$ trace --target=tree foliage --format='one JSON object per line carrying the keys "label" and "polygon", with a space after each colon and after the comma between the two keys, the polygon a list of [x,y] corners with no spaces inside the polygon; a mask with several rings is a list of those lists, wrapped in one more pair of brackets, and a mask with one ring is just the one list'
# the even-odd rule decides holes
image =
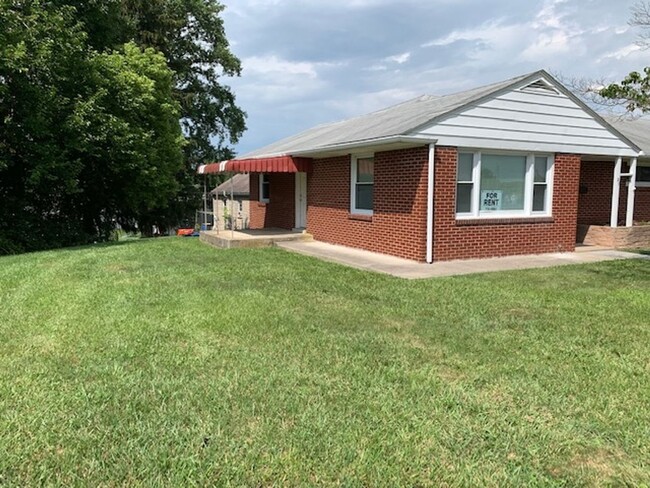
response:
{"label": "tree foliage", "polygon": [[632,112],[639,111],[645,113],[650,111],[650,67],[645,67],[642,73],[634,71],[630,73],[619,83],[610,84],[599,91],[600,96],[610,100],[618,100],[624,103],[625,107],[628,112]]}
{"label": "tree foliage", "polygon": [[59,4],[75,7],[89,37],[88,43],[97,50],[113,49],[127,42],[134,42],[140,46],[153,48],[163,53],[174,75],[175,96],[181,107],[181,119],[187,142],[185,149],[186,159],[194,168],[202,162],[230,157],[229,144],[236,143],[245,129],[245,113],[235,104],[235,97],[229,87],[220,83],[222,76],[238,76],[241,71],[240,61],[230,51],[221,16],[224,6],[213,0],[57,0]]}
{"label": "tree foliage", "polygon": [[195,165],[207,160],[230,156],[229,144],[237,141],[244,129],[244,114],[236,105],[231,89],[218,83],[223,75],[239,75],[240,63],[229,50],[220,17],[222,6],[213,0],[0,0],[0,119],[3,123],[0,138],[0,253],[46,248],[107,239],[117,223],[127,227],[173,224],[199,202],[195,176]]}

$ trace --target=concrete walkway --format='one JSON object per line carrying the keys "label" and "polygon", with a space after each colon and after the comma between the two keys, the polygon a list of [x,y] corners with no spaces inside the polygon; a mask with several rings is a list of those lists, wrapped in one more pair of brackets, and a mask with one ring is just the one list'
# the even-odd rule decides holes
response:
{"label": "concrete walkway", "polygon": [[549,267],[573,264],[581,264],[623,259],[650,259],[650,256],[601,248],[580,248],[575,252],[517,256],[483,259],[449,261],[430,264],[421,263],[367,251],[314,241],[300,242],[300,241],[275,243],[279,248],[364,270],[388,274],[407,279],[418,279],[499,271]]}

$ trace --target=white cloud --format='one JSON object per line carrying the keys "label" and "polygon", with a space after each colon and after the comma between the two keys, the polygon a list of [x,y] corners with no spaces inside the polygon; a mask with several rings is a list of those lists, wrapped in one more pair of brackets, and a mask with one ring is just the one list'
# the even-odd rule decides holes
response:
{"label": "white cloud", "polygon": [[390,56],[384,59],[387,62],[394,62],[398,64],[402,64],[406,62],[410,59],[411,55],[411,53],[410,52],[406,52],[401,54]]}
{"label": "white cloud", "polygon": [[532,62],[542,60],[552,59],[557,55],[571,52],[576,50],[576,45],[571,42],[571,37],[564,31],[558,30],[549,33],[543,32],[538,35],[533,44],[529,45],[521,54],[521,58]]}
{"label": "white cloud", "polygon": [[293,62],[281,59],[275,56],[260,57],[254,57],[242,59],[242,65],[245,73],[260,74],[276,74],[303,75],[313,79],[317,77],[316,63],[304,62]]}
{"label": "white cloud", "polygon": [[639,45],[635,44],[629,44],[613,51],[608,52],[599,57],[597,60],[598,63],[608,59],[620,60],[628,57],[635,54],[639,54],[642,49]]}
{"label": "white cloud", "polygon": [[461,41],[473,43],[475,49],[480,55],[475,54],[469,57],[480,65],[485,65],[500,60],[531,62],[541,67],[557,59],[558,55],[576,54],[578,52],[585,52],[581,37],[586,31],[568,19],[566,13],[559,11],[558,7],[566,4],[567,0],[546,0],[533,18],[529,20],[522,19],[518,22],[509,22],[504,18],[492,19],[475,28],[453,31],[446,35],[425,43],[422,47],[436,47],[449,46]]}
{"label": "white cloud", "polygon": [[369,112],[423,94],[443,94],[470,88],[543,68],[568,76],[617,80],[629,72],[647,65],[647,53],[634,44],[638,31],[628,26],[629,8],[637,0],[531,0],[525,3],[506,0],[404,0],[398,4],[393,0],[260,0],[222,0],[227,6],[224,16],[226,31],[243,63],[242,77],[228,81],[237,96],[238,103],[249,113],[249,129],[238,149],[247,150],[315,124]]}
{"label": "white cloud", "polygon": [[369,113],[416,97],[422,94],[407,88],[392,88],[390,89],[360,94],[353,94],[343,99],[337,99],[327,102],[333,108],[334,108],[346,118]]}
{"label": "white cloud", "polygon": [[321,77],[322,72],[342,65],[342,63],[314,62],[302,61],[290,61],[274,55],[268,56],[253,56],[242,59],[243,72],[241,78],[232,79],[230,83],[235,89],[238,97],[243,100],[253,100],[257,103],[284,103],[290,100],[301,100],[314,94],[324,88],[326,84]]}
{"label": "white cloud", "polygon": [[546,0],[541,9],[536,16],[535,20],[531,23],[531,27],[535,29],[557,29],[562,30],[566,27],[563,21],[565,15],[559,12],[556,7],[559,5],[565,4],[567,0]]}

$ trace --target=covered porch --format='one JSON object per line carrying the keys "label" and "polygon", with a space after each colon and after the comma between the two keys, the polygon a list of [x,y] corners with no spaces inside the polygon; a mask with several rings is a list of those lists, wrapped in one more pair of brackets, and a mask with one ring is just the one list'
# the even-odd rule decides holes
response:
{"label": "covered porch", "polygon": [[577,240],[578,244],[616,248],[645,248],[650,247],[650,214],[650,182],[646,181],[650,164],[650,160],[635,158],[625,159],[621,157],[612,160],[591,158],[582,160],[581,166],[578,211],[578,223]]}
{"label": "covered porch", "polygon": [[304,230],[307,226],[307,178],[311,168],[312,159],[308,158],[288,156],[273,156],[275,157],[255,158],[225,161],[201,166],[198,170],[199,174],[239,173],[248,174],[250,178],[250,228],[254,230],[265,229]]}

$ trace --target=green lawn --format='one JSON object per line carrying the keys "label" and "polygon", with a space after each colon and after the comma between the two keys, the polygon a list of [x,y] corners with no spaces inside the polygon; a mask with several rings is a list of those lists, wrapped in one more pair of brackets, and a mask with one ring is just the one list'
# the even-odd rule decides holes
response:
{"label": "green lawn", "polygon": [[215,250],[191,239],[169,238],[0,258],[0,486],[72,485],[263,486],[333,485],[358,486],[513,486],[646,485],[650,483],[650,260],[640,260],[417,281],[408,281],[342,267],[278,250]]}

